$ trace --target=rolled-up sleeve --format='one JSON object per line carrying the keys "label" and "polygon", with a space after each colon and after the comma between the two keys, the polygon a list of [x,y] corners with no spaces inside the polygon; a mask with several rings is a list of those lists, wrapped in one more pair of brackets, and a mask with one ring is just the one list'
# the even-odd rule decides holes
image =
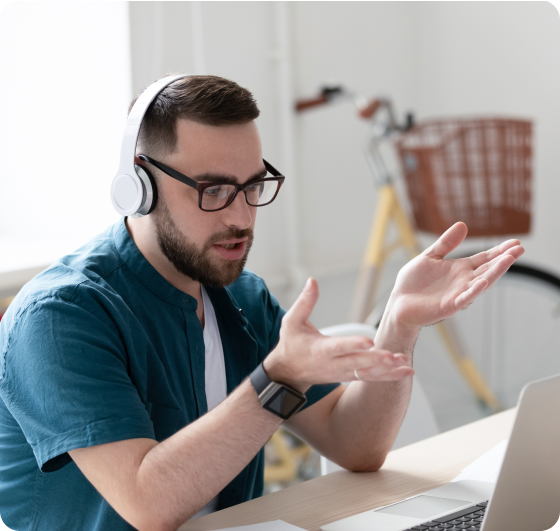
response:
{"label": "rolled-up sleeve", "polygon": [[71,461],[68,450],[133,438],[154,438],[154,429],[146,408],[127,372],[127,355],[119,332],[110,319],[96,315],[72,301],[54,296],[34,302],[13,318],[4,331],[0,345],[0,353],[3,369],[0,373],[0,395],[10,412],[19,424],[33,450],[37,463],[43,472],[57,471]]}

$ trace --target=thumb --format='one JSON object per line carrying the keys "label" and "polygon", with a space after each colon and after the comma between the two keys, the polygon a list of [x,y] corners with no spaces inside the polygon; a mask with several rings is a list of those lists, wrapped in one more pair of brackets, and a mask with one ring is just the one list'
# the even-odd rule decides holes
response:
{"label": "thumb", "polygon": [[309,278],[304,288],[286,315],[293,323],[303,323],[309,318],[318,299],[319,295],[317,282],[313,278]]}
{"label": "thumb", "polygon": [[466,237],[468,230],[466,225],[462,222],[457,222],[451,227],[429,248],[425,252],[426,255],[437,259],[441,259],[443,258],[452,251],[459,246]]}

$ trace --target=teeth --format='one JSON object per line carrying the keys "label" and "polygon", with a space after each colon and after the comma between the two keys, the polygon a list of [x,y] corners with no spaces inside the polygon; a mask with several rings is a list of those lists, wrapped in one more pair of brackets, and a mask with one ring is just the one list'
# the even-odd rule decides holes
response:
{"label": "teeth", "polygon": [[234,248],[236,244],[223,244],[222,247],[226,249],[232,249]]}

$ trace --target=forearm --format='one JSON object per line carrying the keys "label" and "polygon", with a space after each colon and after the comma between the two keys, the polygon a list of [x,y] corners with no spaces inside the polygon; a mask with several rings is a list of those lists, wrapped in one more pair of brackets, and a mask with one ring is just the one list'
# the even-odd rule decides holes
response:
{"label": "forearm", "polygon": [[[86,476],[121,516],[139,530],[174,530],[195,514],[237,476],[263,446],[281,423],[279,418],[263,409],[250,382],[246,381],[215,409],[159,444],[149,439],[134,440],[140,446],[128,447],[121,446],[132,442],[110,443],[111,448],[90,447],[70,453]],[[83,452],[88,452],[88,459],[82,458]],[[90,453],[98,452],[97,456]]]}
{"label": "forearm", "polygon": [[329,443],[322,453],[332,461],[349,470],[356,471],[376,471],[381,467],[397,435],[408,405],[412,383],[412,377],[396,382],[354,382],[350,384],[337,403],[329,420]]}
{"label": "forearm", "polygon": [[[466,235],[466,225],[458,223],[451,228],[432,246],[405,266],[400,272],[375,340],[375,347],[404,354],[412,366],[413,349],[421,327],[437,323],[468,307],[480,294],[500,278],[516,259],[524,253],[517,240],[510,240],[490,250],[468,258],[453,260],[443,258],[460,244]],[[412,385],[412,375],[392,382],[374,383],[353,382],[339,399],[329,415],[329,429],[336,441],[335,456],[344,456],[343,466],[355,470],[371,470],[380,467],[394,441],[407,409]]]}
{"label": "forearm", "polygon": [[[138,472],[138,486],[143,498],[151,502],[155,523],[166,522],[165,529],[175,529],[199,510],[237,476],[263,446],[280,424],[281,420],[263,409],[251,384],[247,380],[226,400],[211,412],[152,449],[143,460]],[[149,524],[148,529],[156,529]]]}
{"label": "forearm", "polygon": [[[352,382],[339,399],[329,416],[330,448],[326,449],[325,455],[345,468],[356,471],[370,471],[380,469],[397,435],[408,406],[412,385],[412,376],[397,381],[377,382]],[[404,327],[394,320],[389,305],[374,341],[377,348],[405,354],[412,365],[413,350],[420,329]]]}
{"label": "forearm", "polygon": [[[288,423],[292,430],[330,459],[351,470],[375,470],[381,466],[397,434],[407,409],[412,385],[412,359],[414,346],[421,327],[439,322],[466,308],[484,291],[500,278],[523,251],[517,240],[510,240],[490,250],[468,258],[454,260],[443,258],[457,247],[466,235],[467,230],[465,224],[457,223],[439,238],[437,242],[401,269],[375,340],[375,347],[364,354],[365,343],[336,343],[333,338],[318,337],[319,332],[310,333],[311,326],[308,320],[310,301],[314,304],[318,295],[314,282],[310,282],[298,300],[304,312],[298,308],[295,313],[302,337],[314,337],[315,341],[304,342],[295,361],[317,358],[318,363],[308,364],[299,362],[303,369],[313,369],[306,377],[310,383],[310,375],[319,375],[327,381],[353,381],[357,376],[363,382],[353,382],[346,391],[339,390],[299,414]],[[291,360],[278,369],[295,380],[306,371],[288,371],[295,363]],[[320,354],[329,350],[333,355],[322,358]],[[330,341],[329,349],[320,349]]]}

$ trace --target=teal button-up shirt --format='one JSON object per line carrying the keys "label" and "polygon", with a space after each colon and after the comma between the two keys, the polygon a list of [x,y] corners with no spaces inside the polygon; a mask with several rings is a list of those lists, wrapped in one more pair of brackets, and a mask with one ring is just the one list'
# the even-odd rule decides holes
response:
{"label": "teal button-up shirt", "polygon": [[[23,287],[0,323],[0,514],[7,525],[15,529],[66,530],[128,530],[132,529],[102,498],[73,463],[68,450],[133,438],[165,439],[207,412],[205,385],[205,351],[202,326],[196,315],[196,300],[170,285],[140,253],[122,220],[73,254],[65,257]],[[223,289],[206,288],[216,314],[224,352],[228,393],[232,392],[277,344],[283,311],[260,278],[246,270],[236,282]],[[219,508],[225,508],[262,495],[264,458],[262,449],[236,478],[220,493]],[[309,406],[331,392],[338,384],[312,387],[307,394]]]}

